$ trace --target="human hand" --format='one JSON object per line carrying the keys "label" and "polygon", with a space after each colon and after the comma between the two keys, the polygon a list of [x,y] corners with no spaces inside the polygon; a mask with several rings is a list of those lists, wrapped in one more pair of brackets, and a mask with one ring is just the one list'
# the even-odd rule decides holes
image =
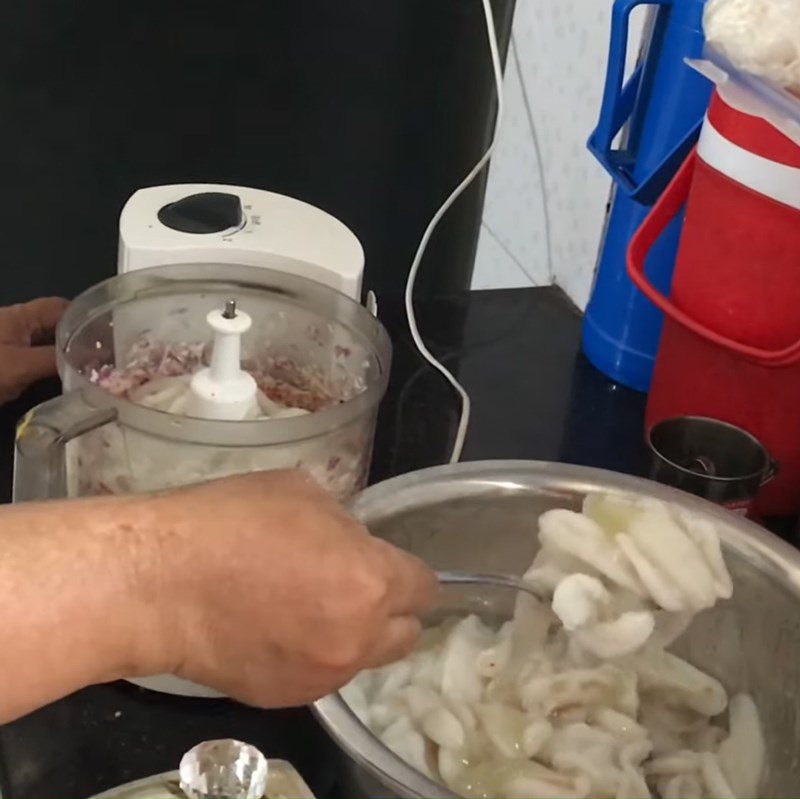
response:
{"label": "human hand", "polygon": [[346,684],[358,671],[401,659],[414,647],[420,631],[419,615],[429,610],[437,594],[436,576],[419,560],[374,537],[307,478],[296,473],[275,472],[237,477],[152,497],[145,512],[159,530],[158,560],[162,563],[158,602],[152,606],[160,618],[158,624],[144,624],[144,630],[161,629],[156,659],[166,670],[242,701],[264,707],[292,706],[312,701]]}
{"label": "human hand", "polygon": [[51,346],[56,326],[68,304],[66,300],[55,298],[42,298],[25,303],[0,308],[0,405],[14,400],[33,384],[56,374],[55,349]]}

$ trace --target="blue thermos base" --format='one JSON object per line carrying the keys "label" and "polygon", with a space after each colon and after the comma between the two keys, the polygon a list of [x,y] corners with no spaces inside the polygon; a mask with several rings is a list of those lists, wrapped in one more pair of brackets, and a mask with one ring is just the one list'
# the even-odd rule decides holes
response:
{"label": "blue thermos base", "polygon": [[613,381],[640,392],[649,392],[655,360],[655,356],[651,353],[639,351],[628,344],[612,339],[593,320],[589,309],[584,319],[582,339],[582,344],[584,353],[593,366]]}

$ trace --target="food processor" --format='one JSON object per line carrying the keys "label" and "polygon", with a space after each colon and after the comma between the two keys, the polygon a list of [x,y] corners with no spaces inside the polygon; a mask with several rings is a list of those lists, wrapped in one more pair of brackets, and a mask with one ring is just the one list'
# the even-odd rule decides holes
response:
{"label": "food processor", "polygon": [[[391,354],[389,336],[374,314],[345,293],[334,261],[325,280],[311,280],[297,264],[310,262],[287,257],[286,270],[237,263],[235,246],[228,260],[145,266],[145,235],[135,239],[122,213],[120,274],[89,289],[70,304],[56,332],[56,352],[64,394],[31,410],[17,430],[13,496],[15,502],[46,499],[155,491],[251,471],[299,468],[338,499],[346,499],[364,487],[368,477],[378,406],[387,386]],[[214,692],[168,676],[137,681],[140,685],[184,696],[219,696]],[[209,219],[209,209],[219,209],[219,196],[208,206],[193,200],[180,224],[187,228],[187,217]],[[212,251],[216,234],[185,233],[189,244],[208,235]],[[142,217],[142,225],[161,224],[151,218]],[[274,265],[282,264],[274,252],[267,260]],[[168,262],[179,257],[174,251],[163,256]]]}

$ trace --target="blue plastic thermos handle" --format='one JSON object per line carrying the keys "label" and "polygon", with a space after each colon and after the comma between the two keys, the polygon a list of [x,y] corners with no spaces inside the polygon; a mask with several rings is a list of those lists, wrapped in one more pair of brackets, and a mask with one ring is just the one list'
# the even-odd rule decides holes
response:
{"label": "blue plastic thermos handle", "polygon": [[662,0],[656,3],[649,0],[616,0],[612,9],[610,40],[606,79],[598,124],[589,139],[588,145],[590,150],[617,182],[629,189],[635,188],[632,181],[627,175],[623,164],[612,151],[612,142],[629,120],[634,111],[642,84],[646,61],[646,57],[641,60],[627,83],[623,82],[627,59],[630,15],[635,8],[645,5],[671,5],[672,0]]}
{"label": "blue plastic thermos handle", "polygon": [[[685,63],[687,58],[701,58],[704,42],[702,23],[705,0],[616,0],[613,7],[607,77],[598,124],[587,146],[614,179],[614,194],[598,261],[594,284],[584,323],[583,346],[585,354],[599,370],[617,382],[644,392],[649,388],[662,325],[662,315],[631,283],[626,272],[626,251],[632,237],[697,140],[710,99],[712,85]],[[671,224],[649,255],[646,271],[654,284],[668,294],[682,225],[680,217]],[[656,6],[656,17],[641,62],[626,83],[624,79],[630,13],[641,5]],[[613,141],[624,130],[624,144],[614,150]]]}

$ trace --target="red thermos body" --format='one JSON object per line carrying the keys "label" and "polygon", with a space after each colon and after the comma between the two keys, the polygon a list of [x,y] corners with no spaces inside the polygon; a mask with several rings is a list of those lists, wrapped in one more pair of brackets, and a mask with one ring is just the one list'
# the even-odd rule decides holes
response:
{"label": "red thermos body", "polygon": [[[765,120],[734,109],[714,93],[697,150],[687,160],[632,241],[628,255],[628,270],[634,282],[666,315],[647,410],[647,429],[663,419],[687,415],[713,417],[737,425],[756,435],[779,465],[778,476],[761,490],[756,509],[763,515],[787,515],[800,511],[800,146]],[[644,271],[645,256],[666,225],[686,205],[686,216],[669,299],[652,287]]]}

